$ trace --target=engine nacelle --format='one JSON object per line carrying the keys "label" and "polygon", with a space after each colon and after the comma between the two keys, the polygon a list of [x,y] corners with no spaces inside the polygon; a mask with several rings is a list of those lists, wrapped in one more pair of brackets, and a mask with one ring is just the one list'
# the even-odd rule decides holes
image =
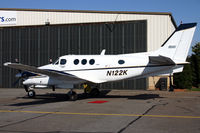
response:
{"label": "engine nacelle", "polygon": [[22,83],[25,85],[33,85],[37,88],[45,88],[49,86],[54,86],[60,88],[73,88],[74,83],[73,85],[73,83],[69,83],[62,80],[58,80],[56,79],[50,78],[47,76],[34,76],[36,77],[31,77],[27,79]]}
{"label": "engine nacelle", "polygon": [[47,76],[37,76],[35,77],[31,77],[27,79],[24,81],[23,82],[24,85],[49,85],[49,77]]}

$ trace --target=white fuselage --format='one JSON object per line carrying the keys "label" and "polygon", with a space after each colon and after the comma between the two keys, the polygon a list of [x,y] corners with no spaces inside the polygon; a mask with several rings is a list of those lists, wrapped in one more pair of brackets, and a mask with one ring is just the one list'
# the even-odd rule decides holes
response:
{"label": "white fuselage", "polygon": [[161,71],[161,73],[171,68],[172,66],[164,66],[157,65],[159,66],[149,64],[149,52],[144,52],[146,53],[141,53],[117,55],[68,55],[59,57],[59,58],[55,63],[39,67],[39,69],[43,69],[60,73],[73,76],[76,75],[76,77],[80,78],[80,80],[67,81],[51,78],[47,76],[38,76],[30,78],[25,81],[24,80],[24,84],[29,84],[36,85],[36,87],[50,86],[53,85],[57,87],[64,88],[72,88],[74,83],[75,84],[85,82],[85,80],[90,81],[97,83],[101,83],[131,78],[137,78],[149,76],[156,74],[155,72],[160,73]]}

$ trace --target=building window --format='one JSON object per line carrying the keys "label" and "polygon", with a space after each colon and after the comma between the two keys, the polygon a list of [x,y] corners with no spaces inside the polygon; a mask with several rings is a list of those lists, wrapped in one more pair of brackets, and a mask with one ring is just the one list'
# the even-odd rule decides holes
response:
{"label": "building window", "polygon": [[75,59],[74,62],[75,65],[78,65],[79,63],[79,59]]}
{"label": "building window", "polygon": [[118,63],[119,64],[121,65],[125,63],[125,61],[123,60],[119,60]]}
{"label": "building window", "polygon": [[65,65],[67,61],[65,60],[67,59],[61,59],[60,64],[61,65]]}
{"label": "building window", "polygon": [[88,60],[84,59],[80,62],[84,65],[88,62],[86,61]]}
{"label": "building window", "polygon": [[95,62],[94,58],[93,60],[92,58],[89,62],[90,65],[93,65]]}

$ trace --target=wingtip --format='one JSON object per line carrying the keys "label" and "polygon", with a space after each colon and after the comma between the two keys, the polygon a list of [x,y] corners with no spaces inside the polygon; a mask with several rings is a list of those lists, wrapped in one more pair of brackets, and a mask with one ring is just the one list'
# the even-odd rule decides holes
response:
{"label": "wingtip", "polygon": [[9,66],[7,65],[11,64],[11,62],[7,62],[3,64],[5,65],[3,66]]}

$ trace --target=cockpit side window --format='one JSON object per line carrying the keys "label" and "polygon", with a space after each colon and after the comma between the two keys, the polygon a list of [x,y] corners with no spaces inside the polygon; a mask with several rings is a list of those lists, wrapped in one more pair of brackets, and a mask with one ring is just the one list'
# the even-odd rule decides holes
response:
{"label": "cockpit side window", "polygon": [[61,59],[60,61],[60,65],[65,65],[67,62],[67,60],[65,59]]}

